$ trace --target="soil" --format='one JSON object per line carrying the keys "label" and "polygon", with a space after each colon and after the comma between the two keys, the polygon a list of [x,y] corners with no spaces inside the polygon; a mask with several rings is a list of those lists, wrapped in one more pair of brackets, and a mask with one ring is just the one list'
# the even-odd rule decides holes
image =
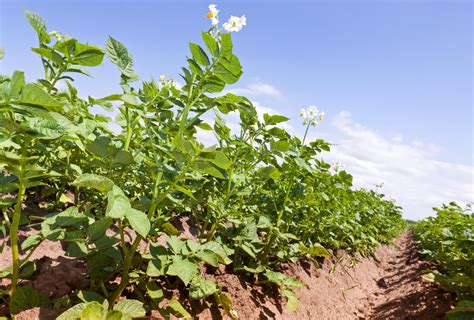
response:
{"label": "soil", "polygon": [[[240,319],[336,319],[442,319],[445,313],[451,309],[455,299],[454,295],[444,292],[435,285],[421,280],[422,271],[430,267],[428,263],[422,260],[411,233],[407,232],[396,239],[393,246],[381,246],[369,257],[353,257],[342,252],[336,252],[331,259],[326,259],[319,264],[319,268],[311,261],[303,259],[296,263],[284,265],[283,270],[286,274],[297,277],[304,283],[305,287],[295,290],[300,302],[297,311],[290,313],[285,309],[284,300],[280,297],[277,288],[257,286],[245,279],[229,272],[223,266],[216,269],[203,268],[204,277],[216,281],[231,298]],[[85,276],[87,269],[83,262],[65,257],[61,243],[44,241],[37,249],[32,258],[36,260],[38,269],[35,278],[24,283],[53,298],[59,298],[76,290],[87,288],[88,282]],[[178,296],[187,310],[197,319],[228,319],[222,309],[218,307],[212,298],[190,302],[177,290],[166,292],[165,297]],[[24,311],[17,315],[16,319],[52,319],[63,311],[46,308],[36,308]],[[0,256],[0,270],[10,265],[10,248],[6,247]],[[157,311],[153,311],[147,319],[163,319]],[[0,281],[0,289],[7,289],[9,285],[7,278]],[[8,310],[7,306],[0,304],[0,316]],[[159,305],[166,306],[166,301]]]}

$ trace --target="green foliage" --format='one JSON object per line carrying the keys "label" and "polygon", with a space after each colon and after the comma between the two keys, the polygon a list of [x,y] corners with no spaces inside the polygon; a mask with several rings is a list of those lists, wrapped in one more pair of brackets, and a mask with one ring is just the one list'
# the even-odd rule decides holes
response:
{"label": "green foliage", "polygon": [[[170,300],[166,309],[159,307],[164,295],[160,286],[165,285],[187,291],[190,299],[214,298],[232,320],[238,317],[229,298],[218,285],[201,274],[201,267],[217,268],[223,264],[230,270],[251,276],[254,283],[277,285],[291,312],[297,308],[296,288],[302,287],[300,282],[279,272],[281,263],[302,258],[330,257],[330,249],[345,249],[353,253],[369,254],[378,245],[387,243],[405,227],[399,208],[377,191],[357,190],[352,187],[352,176],[344,171],[335,171],[321,159],[320,152],[330,150],[330,144],[320,139],[308,143],[280,128],[288,117],[265,114],[261,120],[252,101],[233,94],[218,95],[226,86],[238,82],[243,72],[239,59],[234,53],[231,35],[215,29],[202,33],[203,45],[190,43],[190,51],[181,75],[184,85],[178,88],[173,80],[147,81],[133,85],[139,78],[133,67],[133,57],[124,44],[110,36],[104,49],[55,32],[48,32],[45,22],[36,14],[26,11],[25,15],[38,36],[38,46],[31,50],[39,56],[44,69],[44,78],[28,84],[22,71],[0,77],[0,192],[16,194],[16,200],[1,199],[0,208],[7,218],[0,231],[11,234],[14,265],[0,274],[11,277],[13,284],[9,299],[17,309],[43,303],[36,295],[26,291],[31,298],[25,301],[25,287],[16,288],[17,279],[33,274],[35,265],[19,257],[18,248],[28,251],[27,258],[43,240],[63,241],[67,255],[86,261],[91,286],[73,297],[74,303],[82,300],[58,318],[128,319],[145,315],[145,307],[159,309],[165,317],[171,314],[187,318],[189,314],[176,299]],[[85,99],[72,84],[76,75],[90,75],[84,68],[102,64],[104,55],[119,68],[119,91],[102,98],[92,97]],[[48,205],[49,213],[38,222],[29,221],[22,217],[24,198],[38,200]],[[115,121],[122,129],[115,135],[109,129],[111,119],[89,113],[92,105],[119,112]],[[195,240],[187,239],[173,224],[186,215],[195,225]],[[17,235],[20,223],[35,224],[41,229],[19,244]],[[216,136],[216,145],[206,146],[197,139],[198,130],[206,130]],[[231,111],[240,115],[240,126],[236,133],[224,120]],[[204,114],[215,114],[214,125],[206,124]],[[120,300],[125,289],[135,300]]]}
{"label": "green foliage", "polygon": [[62,313],[56,320],[73,320],[77,319],[86,320],[130,320],[139,317],[145,317],[146,311],[140,301],[127,299],[128,300],[122,300],[115,304],[112,309],[109,310],[109,305],[107,301],[100,303],[96,301],[86,302],[81,303],[74,306]]}
{"label": "green foliage", "polygon": [[423,249],[422,253],[426,258],[434,263],[436,271],[431,270],[422,277],[427,280],[438,283],[442,288],[448,291],[455,292],[460,301],[455,309],[448,313],[446,319],[465,319],[474,316],[474,310],[472,306],[474,299],[474,217],[471,206],[468,206],[464,209],[453,202],[438,208],[434,208],[437,216],[429,217],[417,223],[413,228],[415,234]]}

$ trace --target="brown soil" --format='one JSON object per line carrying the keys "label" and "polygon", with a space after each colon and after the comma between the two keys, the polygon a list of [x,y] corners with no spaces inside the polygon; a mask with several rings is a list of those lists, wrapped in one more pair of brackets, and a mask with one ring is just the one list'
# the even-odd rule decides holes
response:
{"label": "brown soil", "polygon": [[[283,269],[286,274],[297,277],[304,283],[305,287],[296,291],[300,302],[297,312],[289,313],[285,310],[284,303],[276,288],[257,286],[232,273],[227,273],[224,267],[213,270],[208,270],[204,276],[217,282],[232,299],[234,308],[242,319],[377,319],[441,319],[451,307],[455,299],[451,294],[445,293],[435,286],[422,280],[421,273],[430,266],[421,259],[411,233],[407,232],[398,238],[393,246],[382,246],[376,250],[373,257],[360,257],[356,259],[338,251],[332,259],[326,259],[317,269],[313,262],[302,260],[297,263],[285,265]],[[84,275],[87,271],[85,266],[76,260],[63,257],[64,251],[59,243],[46,241],[38,247],[32,258],[37,259],[38,271],[37,276],[27,283],[39,291],[53,298],[58,298],[79,289],[87,288],[88,283]],[[213,299],[189,302],[182,293],[183,304],[196,319],[229,319],[215,303]],[[63,310],[53,310],[45,308],[35,308],[20,313],[16,319],[52,319]],[[0,256],[0,270],[9,265],[10,252],[8,246]],[[0,289],[6,289],[10,283],[4,278],[0,283]],[[153,311],[152,318],[162,319],[158,312]],[[6,306],[0,306],[0,316],[7,310]],[[167,293],[176,296],[181,294],[175,290]]]}

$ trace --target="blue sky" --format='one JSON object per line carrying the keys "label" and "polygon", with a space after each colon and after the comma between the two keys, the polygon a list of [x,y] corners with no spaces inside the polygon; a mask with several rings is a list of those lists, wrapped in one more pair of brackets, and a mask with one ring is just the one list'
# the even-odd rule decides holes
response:
{"label": "blue sky", "polygon": [[[247,95],[264,110],[278,112],[296,119],[299,108],[314,104],[327,113],[328,119],[312,134],[336,143],[334,155],[328,156],[346,163],[348,170],[354,172],[357,183],[372,185],[380,180],[385,182],[385,191],[395,196],[405,208],[409,217],[418,218],[430,214],[430,208],[442,201],[474,201],[473,177],[472,34],[472,2],[466,1],[216,1],[223,21],[231,15],[247,15],[247,26],[239,33],[234,35],[234,48],[244,67],[244,74],[240,82],[233,86],[233,90]],[[0,5],[0,44],[6,51],[5,59],[0,63],[1,73],[10,74],[17,68],[26,71],[31,81],[42,75],[40,63],[29,48],[36,45],[36,36],[22,15],[25,8],[40,14],[46,20],[49,30],[57,30],[93,44],[104,45],[109,34],[126,44],[136,60],[136,68],[144,79],[162,74],[176,78],[188,52],[187,42],[200,42],[200,31],[209,28],[209,23],[205,18],[208,1],[88,1],[2,1]],[[94,96],[103,96],[117,91],[118,73],[110,63],[93,70],[94,78],[77,79],[79,90]],[[294,134],[301,134],[300,120],[295,119],[290,124]]]}

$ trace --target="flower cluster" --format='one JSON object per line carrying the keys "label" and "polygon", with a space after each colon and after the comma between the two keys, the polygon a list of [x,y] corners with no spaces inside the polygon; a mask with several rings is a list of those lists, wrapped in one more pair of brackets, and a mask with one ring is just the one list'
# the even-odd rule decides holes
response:
{"label": "flower cluster", "polygon": [[318,108],[315,106],[310,106],[306,109],[301,109],[299,114],[302,119],[304,120],[303,124],[306,125],[312,124],[311,125],[315,126],[319,123],[318,122],[323,120],[325,115],[325,113],[323,112],[319,112]]}
{"label": "flower cluster", "polygon": [[168,88],[173,87],[177,87],[177,84],[174,79],[166,80],[166,76],[162,74],[162,75],[159,76],[159,80],[160,82],[163,86]]}
{"label": "flower cluster", "polygon": [[59,32],[55,31],[51,31],[50,33],[49,31],[49,35],[55,37],[58,42],[60,42],[63,38],[63,37]]}
{"label": "flower cluster", "polygon": [[333,161],[331,164],[331,166],[335,172],[338,172],[346,166],[338,161]]}
{"label": "flower cluster", "polygon": [[[245,15],[241,16],[242,17],[231,16],[227,22],[222,25],[224,29],[228,32],[239,32],[246,24],[246,19]],[[207,18],[211,20],[211,25],[216,26],[219,22],[218,14],[219,12],[216,5],[212,4],[207,7],[209,7],[209,11],[207,14]]]}

